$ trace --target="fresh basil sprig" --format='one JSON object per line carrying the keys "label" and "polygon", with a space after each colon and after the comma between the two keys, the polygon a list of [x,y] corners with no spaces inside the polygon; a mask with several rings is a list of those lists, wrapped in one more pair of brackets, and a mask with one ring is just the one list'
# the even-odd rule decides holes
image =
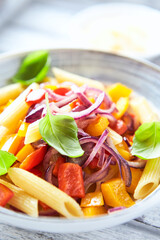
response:
{"label": "fresh basil sprig", "polygon": [[13,82],[19,82],[23,84],[24,85],[29,85],[34,82],[40,82],[43,80],[47,73],[50,67],[50,59],[48,51],[43,50],[41,51],[37,51],[29,54],[23,61],[18,71],[13,78],[12,77]]}
{"label": "fresh basil sprig", "polygon": [[8,152],[1,150],[0,151],[0,176],[5,174],[9,171],[8,170],[11,166],[17,159],[14,155]]}
{"label": "fresh basil sprig", "polygon": [[160,157],[160,122],[149,122],[141,125],[135,133],[135,136],[133,140],[132,152],[131,153],[136,156],[142,159],[150,159]]}
{"label": "fresh basil sprig", "polygon": [[42,119],[40,121],[39,126],[39,130],[42,137],[45,142],[49,145],[56,149],[57,151],[63,155],[65,155],[71,157],[78,157],[83,156],[84,152],[81,147],[77,136],[78,129],[75,121],[72,117],[64,115],[52,115],[49,108],[48,98],[48,94],[46,94],[46,98],[47,112],[46,116]]}

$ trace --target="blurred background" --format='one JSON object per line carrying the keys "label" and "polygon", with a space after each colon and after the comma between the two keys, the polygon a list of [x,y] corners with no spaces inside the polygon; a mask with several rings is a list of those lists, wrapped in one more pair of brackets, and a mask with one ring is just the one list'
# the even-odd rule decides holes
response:
{"label": "blurred background", "polygon": [[[121,53],[127,55],[131,55],[145,57],[155,55],[160,53],[160,32],[159,28],[160,16],[160,0],[130,0],[126,1],[102,0],[18,0],[0,0],[0,52],[16,51],[41,48],[62,47],[77,47],[97,49]],[[152,8],[145,8],[141,6],[142,4]],[[129,4],[138,4],[136,5],[131,5]]]}

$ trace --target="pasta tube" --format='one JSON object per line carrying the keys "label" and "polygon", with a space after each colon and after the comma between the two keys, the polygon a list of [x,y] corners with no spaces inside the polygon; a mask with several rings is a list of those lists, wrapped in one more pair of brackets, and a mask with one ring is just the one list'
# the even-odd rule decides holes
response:
{"label": "pasta tube", "polygon": [[82,217],[83,215],[82,211],[78,203],[72,198],[53,185],[40,178],[29,172],[19,168],[10,168],[8,172],[9,176],[14,183],[21,188],[26,192],[32,196],[38,199],[57,211],[58,212],[64,216],[68,218],[78,217]]}
{"label": "pasta tube", "polygon": [[4,127],[5,126],[0,126],[0,141],[1,143],[2,138],[6,136],[9,132],[8,128]]}
{"label": "pasta tube", "polygon": [[35,83],[33,83],[8,106],[0,115],[0,125],[3,126],[7,127],[10,131],[12,133],[14,132],[16,128],[19,121],[24,118],[27,113],[27,112],[29,108],[29,103],[28,105],[25,101],[25,98],[31,89],[38,89],[39,87],[39,85]]}
{"label": "pasta tube", "polygon": [[9,100],[10,99],[14,99],[19,96],[19,95],[24,89],[20,83],[17,83],[13,84],[0,88],[0,105],[6,104]]}
{"label": "pasta tube", "polygon": [[137,117],[137,120],[139,120],[141,124],[147,122],[157,121],[158,120],[158,116],[153,112],[153,109],[144,97],[136,97],[138,98],[131,99],[130,104],[130,105],[134,112],[136,117]]}
{"label": "pasta tube", "polygon": [[58,82],[61,83],[66,81],[67,82],[71,82],[77,84],[78,86],[82,86],[82,85],[86,84],[91,87],[97,88],[101,90],[105,91],[104,85],[99,81],[94,80],[83,77],[66,71],[62,70],[58,68],[54,68],[52,69],[55,77]]}
{"label": "pasta tube", "polygon": [[149,194],[158,186],[160,178],[160,158],[154,158],[156,159],[152,159],[148,160],[141,177],[135,190],[134,194],[134,198],[137,199],[141,199],[145,197]]}
{"label": "pasta tube", "polygon": [[109,127],[107,128],[109,131],[108,135],[112,140],[114,145],[116,145],[122,142],[122,136],[120,135],[116,132],[110,128]]}
{"label": "pasta tube", "polygon": [[40,133],[39,130],[39,121],[41,120],[37,120],[36,122],[31,123],[28,127],[25,138],[25,142],[23,143],[28,144],[34,142],[42,138]]}
{"label": "pasta tube", "polygon": [[9,201],[9,204],[24,212],[29,215],[33,217],[37,217],[38,215],[38,200],[32,197],[26,193],[21,189],[8,182],[1,179],[0,178],[0,183],[8,187],[14,194],[13,198]]}

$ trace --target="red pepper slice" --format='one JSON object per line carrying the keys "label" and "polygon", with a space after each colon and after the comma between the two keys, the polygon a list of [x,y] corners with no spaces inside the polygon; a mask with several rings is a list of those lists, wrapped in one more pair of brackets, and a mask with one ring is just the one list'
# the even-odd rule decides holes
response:
{"label": "red pepper slice", "polygon": [[58,175],[59,168],[61,164],[65,163],[65,159],[61,156],[59,156],[56,162],[55,166],[53,170],[53,175],[57,177]]}
{"label": "red pepper slice", "polygon": [[14,194],[9,188],[4,185],[0,183],[0,206],[4,207],[14,195]]}
{"label": "red pepper slice", "polygon": [[47,210],[51,209],[48,205],[39,200],[39,202],[38,200],[39,204],[43,209],[43,210]]}
{"label": "red pepper slice", "polygon": [[60,95],[65,96],[67,92],[68,93],[70,90],[70,88],[67,88],[61,87],[54,90],[55,93]]}
{"label": "red pepper slice", "polygon": [[82,169],[78,164],[70,163],[64,163],[60,165],[58,173],[58,180],[59,188],[70,196],[74,198],[83,198],[85,195],[84,184],[83,180]]}
{"label": "red pepper slice", "polygon": [[19,167],[26,170],[29,170],[33,168],[39,164],[41,162],[42,162],[43,159],[45,155],[47,150],[47,146],[42,146],[42,147],[36,150],[27,156],[23,162],[21,163]]}
{"label": "red pepper slice", "polygon": [[95,157],[90,163],[89,166],[91,169],[97,169],[97,166],[99,159]]}
{"label": "red pepper slice", "polygon": [[45,97],[45,93],[46,93],[44,89],[38,89],[34,90],[31,90],[28,95],[27,95],[25,99],[26,103],[30,104],[31,105],[38,103],[44,99]]}
{"label": "red pepper slice", "polygon": [[38,169],[34,168],[28,171],[39,177],[42,177],[42,171],[41,171]]}

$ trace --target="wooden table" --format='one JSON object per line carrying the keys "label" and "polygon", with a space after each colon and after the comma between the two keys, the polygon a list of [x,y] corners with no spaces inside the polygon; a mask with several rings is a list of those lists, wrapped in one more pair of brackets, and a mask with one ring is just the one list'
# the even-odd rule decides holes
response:
{"label": "wooden table", "polygon": [[[66,36],[65,31],[70,20],[73,15],[89,6],[99,3],[110,2],[106,0],[82,0],[78,1],[74,0],[37,0],[33,1],[29,0],[23,0],[19,1],[15,0],[1,0],[0,9],[0,52],[38,48],[45,47],[68,47],[73,46],[70,41]],[[0,240],[8,240],[13,239],[18,240],[22,239],[27,240],[52,240],[50,239],[59,240],[70,240],[74,239],[76,240],[80,239],[87,240],[91,239],[96,240],[102,239],[137,240],[143,239],[148,240],[153,240],[160,239],[160,207],[153,206],[152,210],[147,213],[143,216],[126,224],[121,225],[113,228],[90,232],[91,233],[69,234],[55,234],[36,232],[31,232],[0,224]],[[160,1],[156,0],[137,0],[133,1],[127,1],[129,2],[145,4],[155,8],[160,9]],[[116,0],[111,2],[122,2]]]}

